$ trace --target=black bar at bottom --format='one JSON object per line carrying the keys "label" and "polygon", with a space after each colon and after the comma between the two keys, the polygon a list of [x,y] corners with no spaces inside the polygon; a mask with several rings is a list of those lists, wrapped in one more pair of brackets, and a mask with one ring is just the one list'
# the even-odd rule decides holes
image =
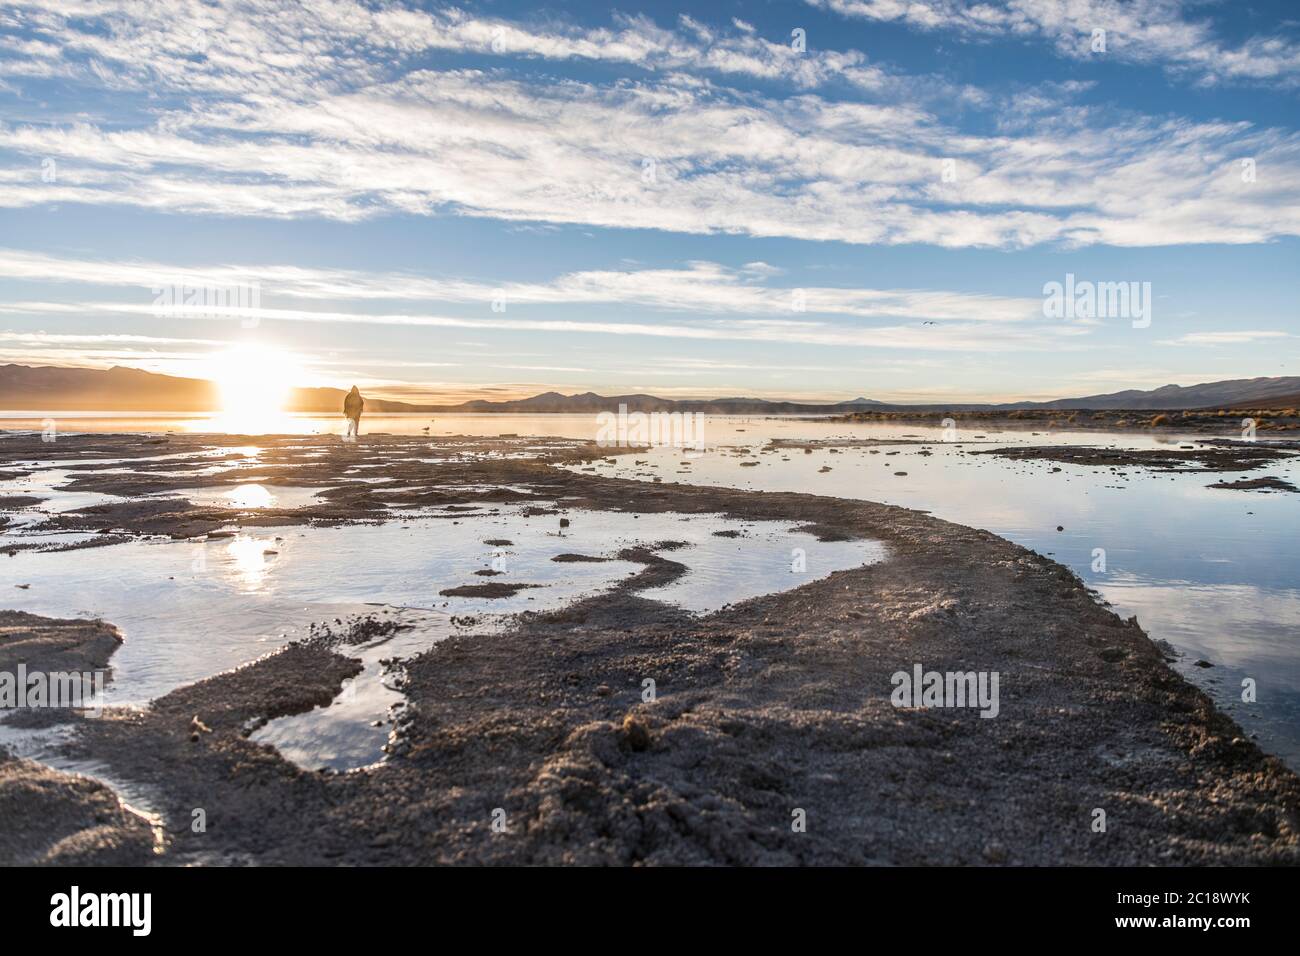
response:
{"label": "black bar at bottom", "polygon": [[1104,937],[1184,940],[1195,935],[1229,945],[1261,931],[1278,934],[1292,926],[1295,869],[1011,869],[637,870],[620,873],[582,869],[542,873],[534,869],[458,869],[145,868],[6,870],[0,914],[8,939],[49,931],[54,939],[76,932],[79,943],[100,939],[220,942],[256,938],[262,925],[276,926],[300,942],[372,941],[408,926],[442,933],[456,926],[497,939],[501,933],[556,932],[562,922],[571,941],[604,939],[600,932],[687,930],[685,920],[724,921],[734,938],[763,935],[775,922],[819,920],[870,934],[912,927],[929,943],[950,939],[1040,939],[1045,927],[1064,940]]}

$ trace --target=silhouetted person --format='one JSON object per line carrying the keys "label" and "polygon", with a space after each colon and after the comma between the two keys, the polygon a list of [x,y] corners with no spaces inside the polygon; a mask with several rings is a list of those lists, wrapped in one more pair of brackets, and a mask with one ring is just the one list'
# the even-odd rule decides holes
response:
{"label": "silhouetted person", "polygon": [[345,398],[343,408],[344,414],[348,421],[347,430],[344,440],[355,440],[359,433],[359,422],[364,406],[364,401],[357,387],[353,386]]}

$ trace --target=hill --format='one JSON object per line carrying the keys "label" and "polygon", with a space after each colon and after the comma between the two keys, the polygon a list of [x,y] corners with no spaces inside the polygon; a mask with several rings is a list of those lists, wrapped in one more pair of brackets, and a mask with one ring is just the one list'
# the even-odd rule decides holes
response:
{"label": "hill", "polygon": [[[552,391],[524,399],[504,401],[477,400],[451,405],[416,404],[367,397],[368,412],[469,413],[593,413],[617,410],[620,405],[639,412],[691,412],[739,415],[789,414],[832,415],[863,411],[963,411],[1037,409],[1080,409],[1181,410],[1252,406],[1260,408],[1294,407],[1300,397],[1300,377],[1261,377],[1214,382],[1188,386],[1168,385],[1150,390],[1128,390],[1046,402],[891,404],[860,397],[850,401],[820,404],[744,397],[690,400],[665,399],[646,394],[604,396],[591,392],[568,395]],[[14,365],[0,366],[0,408],[31,411],[208,412],[221,408],[219,388],[211,381],[163,375],[130,368],[94,369]],[[287,409],[299,412],[333,413],[341,410],[345,390],[334,388],[294,388]]]}

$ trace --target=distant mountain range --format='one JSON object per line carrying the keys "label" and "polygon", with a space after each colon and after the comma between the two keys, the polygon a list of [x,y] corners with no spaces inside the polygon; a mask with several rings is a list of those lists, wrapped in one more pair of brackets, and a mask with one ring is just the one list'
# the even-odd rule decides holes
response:
{"label": "distant mountain range", "polygon": [[1039,407],[1069,409],[1098,409],[1173,410],[1214,408],[1246,403],[1262,406],[1295,405],[1300,395],[1300,377],[1288,376],[1230,380],[1187,386],[1167,385],[1151,390],[1130,390],[1046,403],[1027,404],[1021,407]]}
{"label": "distant mountain range", "polygon": [[448,412],[579,413],[607,411],[617,411],[620,405],[626,405],[629,411],[697,412],[713,414],[759,414],[842,413],[889,407],[882,403],[862,398],[831,404],[813,404],[739,397],[701,400],[672,400],[645,394],[603,396],[590,392],[566,396],[552,391],[525,399],[496,402],[477,400],[454,406],[425,407],[421,409]]}
{"label": "distant mountain range", "polygon": [[[818,404],[739,397],[701,400],[672,400],[644,394],[603,396],[590,392],[568,395],[552,391],[525,399],[499,402],[479,400],[453,405],[423,405],[367,397],[367,412],[477,413],[592,413],[617,410],[623,404],[631,411],[698,412],[710,414],[844,414],[856,411],[944,411],[1043,409],[1091,409],[1176,410],[1238,406],[1275,407],[1300,405],[1300,377],[1263,377],[1215,382],[1191,386],[1168,385],[1152,390],[1131,390],[1052,401],[997,404],[960,403],[890,404],[859,397],[851,401]],[[210,412],[221,408],[219,388],[210,381],[162,375],[129,368],[97,369],[12,365],[0,366],[0,409],[35,411]],[[332,388],[296,388],[291,391],[289,411],[341,413],[345,390]]]}
{"label": "distant mountain range", "polygon": [[[0,408],[16,410],[66,411],[163,412],[210,412],[221,408],[220,388],[209,380],[176,377],[116,366],[107,370],[61,367],[10,365],[0,366]],[[345,390],[330,388],[296,388],[291,391],[289,403],[293,411],[330,412],[341,410]],[[419,406],[376,399],[367,399],[367,408],[372,411],[422,411]]]}

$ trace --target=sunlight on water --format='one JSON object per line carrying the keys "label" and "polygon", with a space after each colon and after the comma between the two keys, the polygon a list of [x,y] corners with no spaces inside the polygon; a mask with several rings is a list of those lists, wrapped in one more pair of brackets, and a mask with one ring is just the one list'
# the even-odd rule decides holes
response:
{"label": "sunlight on water", "polygon": [[[188,419],[158,430],[181,430],[194,433],[213,434],[220,433],[240,435],[292,434],[312,434],[316,429],[308,427],[300,416],[272,409],[235,408],[207,417]],[[67,430],[74,430],[75,426],[70,423]],[[99,430],[95,428],[86,428],[87,431]]]}
{"label": "sunlight on water", "polygon": [[165,492],[165,496],[185,498],[195,505],[251,510],[300,508],[314,503],[321,488],[277,485],[269,486],[257,483],[244,483],[233,487],[183,488]]}
{"label": "sunlight on water", "polygon": [[259,590],[264,584],[271,561],[270,556],[276,553],[268,540],[240,534],[229,543],[226,550],[233,565],[233,576],[241,591],[250,592]]}
{"label": "sunlight on water", "polygon": [[250,343],[242,343],[226,351],[215,354],[207,361],[204,376],[217,384],[223,406],[218,419],[228,424],[219,430],[242,433],[267,432],[274,427],[272,420],[285,416],[284,408],[291,391],[290,383],[300,378],[301,374],[292,356],[282,350]]}
{"label": "sunlight on water", "polygon": [[265,508],[273,506],[277,497],[260,484],[244,484],[235,487],[225,494],[225,498],[230,507],[253,508]]}
{"label": "sunlight on water", "polygon": [[[962,427],[954,444],[935,426],[709,416],[704,455],[687,459],[679,449],[659,448],[575,467],[624,478],[861,498],[929,511],[948,520],[992,531],[1058,560],[1076,572],[1126,617],[1135,614],[1153,638],[1167,640],[1180,655],[1174,666],[1209,693],[1273,751],[1300,765],[1300,559],[1300,496],[1208,489],[1218,475],[1011,461],[970,452],[1003,445],[1053,444],[1152,449],[1175,447],[1199,436],[1030,429],[996,431]],[[52,581],[65,590],[53,600],[33,588],[19,597],[54,614],[98,613],[113,621],[131,617],[136,631],[153,634],[154,650],[142,660],[133,641],[119,656],[124,688],[140,675],[138,700],[245,661],[291,638],[315,615],[364,607],[361,601],[433,607],[428,589],[418,597],[368,566],[403,568],[415,559],[401,537],[396,564],[388,562],[390,543],[372,552],[347,545],[338,561],[317,558],[308,574],[297,546],[302,529],[268,530],[202,545],[169,545],[164,552],[132,551],[127,573],[108,554],[157,547],[142,543],[71,556],[84,573],[72,575],[67,556],[49,556]],[[381,429],[411,435],[524,435],[594,439],[598,425],[593,415],[366,416],[361,435]],[[780,550],[751,567],[763,541],[751,540],[724,565],[709,562],[724,551],[667,554],[692,566],[692,574],[654,595],[689,607],[720,589],[730,600],[791,586],[760,569],[775,567]],[[40,496],[42,503],[10,512],[9,535],[30,536],[51,513],[116,500],[107,495],[59,492],[72,461],[5,483],[0,492]],[[198,503],[252,509],[298,507],[313,500],[318,489],[248,484],[177,492]],[[122,431],[128,425],[176,430],[214,421],[191,415],[132,419],[93,415],[86,422],[97,431]],[[771,440],[910,439],[924,444],[812,449],[767,448]],[[286,432],[342,431],[338,416],[288,416]],[[524,592],[491,606],[500,612],[536,608],[541,592]],[[455,533],[436,550],[455,561],[468,561],[470,541]],[[204,600],[163,590],[172,578],[190,580],[193,590],[222,590]],[[1300,482],[1295,459],[1256,471]],[[194,549],[201,550],[214,574],[185,577]],[[1260,702],[1249,706],[1239,699],[1242,678],[1258,681]],[[14,559],[9,569],[33,578],[29,556]],[[255,467],[261,448],[251,445],[234,451]],[[454,455],[454,443],[437,445],[430,462]],[[224,639],[197,647],[194,635],[215,633]],[[320,540],[358,541],[365,533],[355,528],[347,535]],[[542,549],[532,567],[547,566],[552,553]],[[60,532],[49,541],[78,540],[85,535]],[[1105,570],[1093,569],[1098,548],[1106,554]],[[508,455],[529,455],[526,437]],[[166,663],[168,657],[198,663],[189,667]],[[688,527],[669,536],[693,541]],[[350,480],[368,480],[361,465]],[[141,557],[166,552],[166,561]]]}
{"label": "sunlight on water", "polygon": [[[472,634],[500,631],[510,613],[553,609],[614,586],[641,571],[638,564],[615,558],[622,548],[677,542],[665,555],[689,568],[679,582],[643,594],[703,615],[752,596],[789,589],[838,571],[883,559],[883,547],[871,541],[821,542],[786,522],[740,522],[716,516],[569,511],[570,527],[559,530],[553,514],[526,516],[524,510],[493,506],[475,516],[460,512],[455,520],[415,513],[382,524],[335,527],[275,527],[193,542],[139,541],[73,553],[19,553],[7,567],[31,585],[7,602],[17,609],[59,617],[97,616],[117,624],[127,638],[112,660],[114,678],[105,695],[107,705],[142,704],[177,687],[237,667],[308,633],[312,624],[384,611],[412,627],[374,645],[340,648],[340,653],[361,659],[365,669],[330,706],[272,721],[253,735],[307,768],[353,769],[380,761],[400,693],[388,686],[383,660],[418,655],[457,630],[452,618],[474,621]],[[514,595],[498,598],[441,595],[442,590],[489,581],[528,585]],[[792,574],[791,552],[801,550],[807,566]],[[566,552],[604,560],[575,562],[553,560]]]}
{"label": "sunlight on water", "polygon": [[[445,617],[547,610],[606,589],[640,570],[640,565],[613,557],[620,549],[666,541],[684,541],[688,545],[665,554],[711,582],[709,586],[665,596],[701,614],[752,595],[788,589],[839,570],[879,560],[882,552],[872,541],[821,542],[786,522],[735,522],[712,516],[644,515],[636,519],[619,512],[570,511],[572,525],[560,535],[553,515],[524,516],[523,510],[494,506],[478,516],[405,515],[400,522],[332,527],[301,526],[260,529],[205,541],[137,541],[69,553],[23,552],[5,560],[7,572],[31,587],[6,596],[7,607],[60,617],[100,617],[119,626],[128,639],[113,657],[114,679],[107,694],[110,703],[142,703],[176,687],[238,666],[305,634],[310,624],[383,606],[433,611]],[[445,596],[439,591],[488,581],[532,585],[507,597]],[[796,546],[806,553],[807,573],[790,574],[790,550]],[[567,551],[609,559],[595,562],[556,562],[552,558]],[[749,562],[745,576],[725,573],[741,557]],[[739,540],[712,534],[727,528],[747,536]],[[754,558],[755,548],[771,560]]]}

